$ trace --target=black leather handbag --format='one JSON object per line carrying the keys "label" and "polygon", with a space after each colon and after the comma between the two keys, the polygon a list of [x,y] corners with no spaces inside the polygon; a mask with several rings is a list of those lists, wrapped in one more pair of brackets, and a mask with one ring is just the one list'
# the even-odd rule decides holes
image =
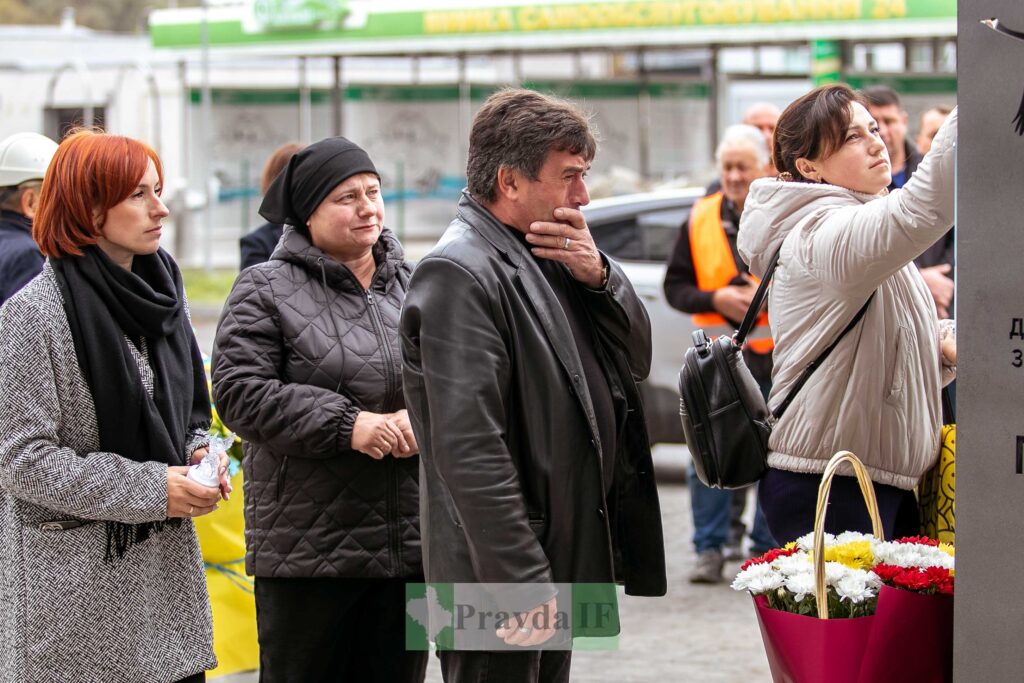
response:
{"label": "black leather handbag", "polygon": [[774,411],[770,411],[757,383],[742,358],[742,346],[765,302],[769,284],[779,258],[778,250],[769,265],[740,327],[733,337],[721,336],[711,341],[701,328],[692,333],[693,347],[687,350],[679,377],[680,411],[685,438],[699,479],[709,487],[727,489],[744,487],[758,481],[767,469],[768,441],[774,423],[780,418],[808,378],[863,316],[874,294],[868,300],[835,341],[805,369],[786,398]]}

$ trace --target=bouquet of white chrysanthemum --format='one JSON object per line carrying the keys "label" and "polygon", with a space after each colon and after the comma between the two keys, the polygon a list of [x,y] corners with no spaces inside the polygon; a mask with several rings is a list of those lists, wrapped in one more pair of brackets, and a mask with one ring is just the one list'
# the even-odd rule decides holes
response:
{"label": "bouquet of white chrysanthemum", "polygon": [[[831,683],[872,683],[882,680],[949,680],[951,671],[953,566],[954,554],[952,546],[919,536],[888,542],[881,540],[882,527],[871,482],[862,464],[849,452],[837,454],[827,465],[819,495],[814,532],[744,563],[731,587],[752,594],[774,681],[802,682],[827,680]],[[822,531],[832,476],[845,463],[853,467],[864,492],[875,536],[852,531],[834,535]]]}
{"label": "bouquet of white chrysanthemum", "polygon": [[[764,596],[770,608],[810,616],[816,613],[815,583],[814,566],[812,562],[813,534],[809,534],[782,548],[773,550],[744,564],[732,585],[734,589]],[[825,583],[828,593],[829,614],[831,618],[847,618],[871,615],[874,611],[881,580],[868,569],[871,565],[871,548],[878,540],[865,534],[848,532],[839,536],[825,535]]]}

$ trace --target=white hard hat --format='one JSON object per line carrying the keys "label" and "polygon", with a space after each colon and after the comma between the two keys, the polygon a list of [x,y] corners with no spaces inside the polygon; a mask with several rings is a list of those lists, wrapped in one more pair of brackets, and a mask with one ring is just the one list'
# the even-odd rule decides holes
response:
{"label": "white hard hat", "polygon": [[0,187],[16,186],[26,181],[43,178],[48,166],[58,147],[56,143],[49,138],[36,133],[25,132],[12,135],[0,142]]}

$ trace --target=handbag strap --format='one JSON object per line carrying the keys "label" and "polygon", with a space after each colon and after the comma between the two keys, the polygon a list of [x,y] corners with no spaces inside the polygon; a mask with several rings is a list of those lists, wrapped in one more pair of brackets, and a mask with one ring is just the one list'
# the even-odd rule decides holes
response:
{"label": "handbag strap", "polygon": [[[780,419],[795,397],[813,373],[827,358],[841,341],[857,324],[861,320],[874,296],[874,291],[855,316],[832,344],[807,366],[784,401],[772,412],[776,420]],[[734,337],[734,341],[737,346],[741,346],[754,325],[757,317],[765,304],[770,283],[778,263],[782,247],[780,246],[774,254],[765,271],[756,293],[740,326]]]}
{"label": "handbag strap", "polygon": [[779,260],[781,249],[781,244],[773,256],[766,269],[761,281],[741,324],[738,330],[734,336],[734,340],[737,346],[742,346],[747,336],[753,327],[760,312],[766,301],[769,285]]}

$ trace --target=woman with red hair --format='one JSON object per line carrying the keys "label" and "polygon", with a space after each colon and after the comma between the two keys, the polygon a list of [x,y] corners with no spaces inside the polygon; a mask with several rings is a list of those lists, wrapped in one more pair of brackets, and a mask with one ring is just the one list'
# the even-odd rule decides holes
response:
{"label": "woman with red hair", "polygon": [[169,213],[161,200],[162,170],[156,152],[134,139],[82,130],[67,137],[60,145],[44,178],[33,235],[47,259],[42,272],[0,309],[0,556],[0,591],[7,605],[0,612],[0,681],[201,681],[214,663],[210,609],[202,560],[191,518],[209,513],[229,490],[222,463],[220,488],[202,486],[186,477],[189,464],[205,456],[210,404],[201,357],[189,322],[180,273],[172,258],[160,248],[161,222]]}

